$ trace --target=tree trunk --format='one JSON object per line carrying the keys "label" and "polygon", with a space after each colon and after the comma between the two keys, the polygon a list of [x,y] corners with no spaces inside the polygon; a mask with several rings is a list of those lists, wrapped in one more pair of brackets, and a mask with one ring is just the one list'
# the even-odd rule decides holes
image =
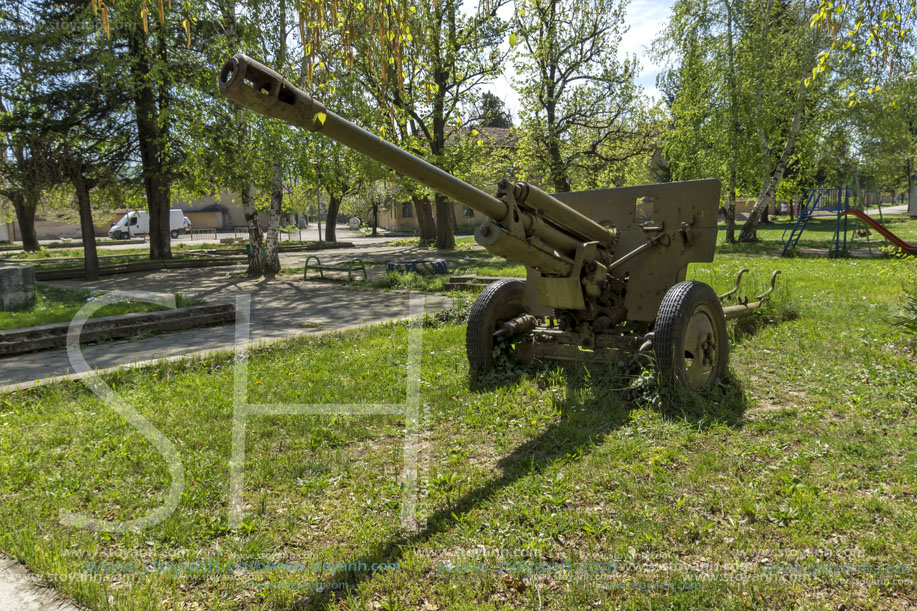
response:
{"label": "tree trunk", "polygon": [[[265,275],[274,276],[280,271],[280,265],[278,247],[278,230],[282,215],[283,193],[283,170],[279,153],[275,153],[272,162],[272,185],[268,227],[266,239],[266,260],[264,264]],[[280,18],[279,23],[277,63],[281,66],[286,65],[286,0],[279,0],[279,7]]]}
{"label": "tree trunk", "polygon": [[453,206],[451,201],[447,199],[444,195],[437,193],[435,197],[436,215],[436,249],[454,249],[455,242],[452,219],[453,211]]}
{"label": "tree trunk", "polygon": [[372,204],[372,213],[373,217],[372,222],[372,234],[371,232],[372,237],[377,237],[378,217],[378,202],[373,201]]}
{"label": "tree trunk", "polygon": [[757,227],[771,200],[775,201],[776,192],[784,175],[789,158],[794,148],[796,138],[800,129],[802,116],[804,111],[806,88],[805,83],[801,79],[797,99],[797,103],[787,140],[780,158],[772,174],[765,182],[760,192],[755,205],[746,222],[743,226],[739,238],[739,242],[757,242]]}
{"label": "tree trunk", "polygon": [[249,263],[247,271],[247,275],[252,278],[262,276],[264,272],[265,263],[262,251],[262,233],[258,223],[254,200],[254,183],[248,182],[241,189],[241,197],[244,217],[249,231]]}
{"label": "tree trunk", "polygon": [[86,178],[83,174],[81,168],[74,168],[71,173],[71,181],[75,189],[79,210],[80,222],[84,256],[84,278],[88,281],[98,280],[100,271],[96,243],[95,229],[92,217],[90,193],[90,187]]}
{"label": "tree trunk", "polygon": [[570,181],[566,174],[564,167],[560,150],[559,143],[555,137],[549,135],[548,150],[550,165],[549,171],[554,188],[557,192],[569,192],[572,188]]}
{"label": "tree trunk", "polygon": [[162,171],[160,132],[158,125],[158,111],[152,83],[150,59],[145,34],[135,27],[128,37],[130,54],[133,60],[131,67],[135,90],[134,97],[136,122],[144,185],[150,217],[150,259],[171,259],[169,210],[170,206],[168,182]]}
{"label": "tree trunk", "polygon": [[420,239],[424,241],[431,241],[436,239],[437,231],[432,206],[428,198],[413,196],[411,197],[419,230]]}
{"label": "tree trunk", "polygon": [[727,195],[724,210],[724,216],[726,227],[726,242],[735,244],[735,200],[736,196],[738,144],[740,128],[738,113],[738,105],[736,89],[736,74],[734,56],[734,51],[732,6],[728,2],[724,2],[727,10],[727,42],[729,101],[730,106],[729,153],[729,183],[727,187]]}
{"label": "tree trunk", "polygon": [[735,186],[733,181],[731,180],[725,205],[723,210],[726,227],[726,241],[729,243],[736,243],[735,230],[735,217],[736,213],[735,198]]}
{"label": "tree trunk", "polygon": [[35,226],[35,216],[37,205],[37,197],[27,197],[19,193],[10,195],[16,215],[24,251],[36,251],[40,250],[40,245],[38,241]]}
{"label": "tree trunk", "polygon": [[341,203],[341,199],[329,192],[329,203],[326,216],[326,226],[325,237],[327,242],[336,242],[336,230],[337,218]]}
{"label": "tree trunk", "polygon": [[[446,113],[445,108],[445,98],[449,83],[450,73],[455,67],[455,57],[449,57],[455,47],[453,43],[456,23],[456,2],[449,2],[444,7],[444,11],[439,14],[439,24],[435,29],[433,78],[436,88],[432,101],[432,129],[431,151],[437,164],[442,164],[445,147]],[[435,205],[436,249],[454,249],[454,235],[449,208],[451,204],[444,195],[436,192],[434,198]],[[446,29],[446,41],[441,40],[443,25]]]}
{"label": "tree trunk", "polygon": [[561,70],[558,64],[558,55],[554,47],[555,43],[558,38],[558,24],[563,18],[558,19],[558,8],[563,12],[564,8],[559,6],[558,0],[553,0],[548,3],[547,30],[545,38],[548,43],[548,48],[545,52],[546,58],[542,76],[545,80],[546,88],[544,102],[547,158],[548,164],[548,172],[555,192],[571,192],[572,187],[563,158],[560,147],[560,139],[558,131],[557,104],[559,97],[557,89],[561,80],[559,74]]}
{"label": "tree trunk", "polygon": [[[242,169],[237,176],[239,181],[239,190],[242,203],[243,212],[249,236],[249,259],[247,273],[248,277],[260,277],[264,271],[264,258],[262,254],[262,233],[257,220],[254,198],[254,184]],[[217,3],[223,19],[225,35],[231,49],[239,46],[239,40],[236,13],[236,4],[234,0],[223,0]],[[234,149],[245,150],[249,147],[248,128],[243,111],[236,105],[232,105],[237,138],[236,142],[227,146],[224,154],[232,156]]]}
{"label": "tree trunk", "polygon": [[908,193],[907,197],[908,207],[908,213],[910,218],[913,219],[917,218],[917,187],[917,177],[911,170],[911,162],[909,158],[907,163],[908,185]]}
{"label": "tree trunk", "polygon": [[278,247],[278,230],[282,214],[283,188],[282,166],[279,157],[275,156],[272,163],[273,176],[268,228],[265,241],[267,257],[264,266],[264,274],[274,275],[280,271],[280,265]]}

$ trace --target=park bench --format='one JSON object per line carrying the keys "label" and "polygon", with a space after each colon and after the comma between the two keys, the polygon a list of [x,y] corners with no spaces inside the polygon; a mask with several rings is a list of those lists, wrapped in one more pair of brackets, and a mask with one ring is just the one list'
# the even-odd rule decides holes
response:
{"label": "park bench", "polygon": [[[360,258],[351,258],[345,266],[322,265],[319,258],[313,255],[306,258],[304,270],[304,280],[308,278],[308,271],[311,269],[318,270],[322,279],[324,279],[323,271],[348,271],[348,281],[352,280],[353,269],[357,268],[363,272],[364,280],[368,280],[368,278],[364,263]],[[310,265],[311,259],[315,259],[315,265]]]}

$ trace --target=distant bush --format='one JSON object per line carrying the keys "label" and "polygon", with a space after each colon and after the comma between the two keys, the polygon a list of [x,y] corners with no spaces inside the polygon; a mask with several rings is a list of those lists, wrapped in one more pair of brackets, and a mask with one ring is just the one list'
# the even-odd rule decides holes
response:
{"label": "distant bush", "polygon": [[428,291],[437,291],[442,290],[445,283],[449,278],[444,275],[421,275],[415,272],[400,273],[395,271],[390,271],[381,279],[373,282],[372,285],[377,288]]}

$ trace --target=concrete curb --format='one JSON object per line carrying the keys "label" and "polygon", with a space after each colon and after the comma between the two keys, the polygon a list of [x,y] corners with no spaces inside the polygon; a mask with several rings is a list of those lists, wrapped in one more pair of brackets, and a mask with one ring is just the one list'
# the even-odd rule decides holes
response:
{"label": "concrete curb", "polygon": [[[182,259],[147,261],[142,261],[100,266],[99,275],[103,276],[139,272],[206,267],[231,266],[245,264],[247,261],[245,257],[227,256],[217,259]],[[36,268],[35,274],[36,280],[40,281],[82,279],[85,273],[83,267],[43,270]]]}
{"label": "concrete curb", "polygon": [[[189,352],[185,354],[166,357],[162,357],[122,364],[108,368],[94,369],[89,372],[60,375],[29,381],[0,386],[0,395],[8,393],[66,381],[80,380],[93,375],[101,376],[129,369],[146,367],[157,364],[192,359],[200,359],[219,354],[229,354],[234,351],[234,347],[222,347],[213,349]],[[361,328],[386,323],[410,320],[411,316],[397,316],[389,318],[383,318],[373,322],[339,326],[318,331],[306,331],[281,337],[258,340],[249,344],[249,348],[254,350],[280,342],[288,341],[303,336],[315,336]],[[0,611],[4,611],[1,606]]]}
{"label": "concrete curb", "polygon": [[77,607],[73,602],[63,598],[55,589],[39,586],[39,579],[21,564],[1,553],[0,554],[0,611],[40,611],[54,609],[61,611],[80,611],[82,607]]}
{"label": "concrete curb", "polygon": [[[222,324],[235,321],[235,308],[233,304],[218,304],[212,305],[192,306],[153,312],[143,312],[89,319],[84,324],[80,338],[80,343],[84,343],[129,337],[142,333],[161,331],[173,331]],[[61,347],[67,345],[67,338],[71,323],[67,322],[0,331],[0,356],[7,356]]]}

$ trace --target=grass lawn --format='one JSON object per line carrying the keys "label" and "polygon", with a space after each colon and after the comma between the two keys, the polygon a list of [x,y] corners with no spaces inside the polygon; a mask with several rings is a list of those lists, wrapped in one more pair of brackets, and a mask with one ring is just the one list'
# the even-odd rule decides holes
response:
{"label": "grass lawn", "polygon": [[[888,321],[902,310],[903,286],[917,284],[917,267],[912,260],[773,259],[725,254],[712,264],[692,265],[688,275],[725,291],[739,267],[750,267],[748,293],[761,289],[774,266],[784,270],[779,291],[761,317],[737,329],[727,382],[703,398],[660,391],[641,368],[546,366],[507,373],[474,386],[468,379],[463,325],[447,321],[423,330],[420,395],[422,411],[418,446],[418,531],[401,529],[405,423],[403,416],[251,416],[246,433],[244,520],[235,530],[227,522],[234,372],[229,357],[168,364],[106,376],[109,385],[174,443],[184,468],[184,488],[177,509],[157,526],[122,535],[65,527],[58,520],[61,509],[108,520],[133,520],[162,503],[172,481],[166,464],[152,444],[78,382],[0,395],[0,548],[91,609],[278,609],[725,608],[906,609],[917,605],[917,420],[917,343]],[[290,341],[251,353],[247,396],[251,403],[396,403],[405,401],[406,323]]]}
{"label": "grass lawn", "polygon": [[[76,313],[91,297],[102,294],[88,291],[65,289],[39,284],[37,288],[36,303],[31,309],[12,312],[0,312],[0,330],[4,330],[71,321]],[[159,311],[167,308],[155,304],[135,301],[124,301],[107,305],[93,313],[92,318],[125,314],[137,312]],[[176,303],[179,307],[200,304],[201,300],[193,300],[177,295]]]}

